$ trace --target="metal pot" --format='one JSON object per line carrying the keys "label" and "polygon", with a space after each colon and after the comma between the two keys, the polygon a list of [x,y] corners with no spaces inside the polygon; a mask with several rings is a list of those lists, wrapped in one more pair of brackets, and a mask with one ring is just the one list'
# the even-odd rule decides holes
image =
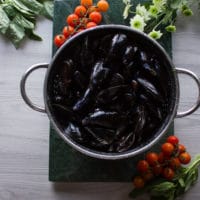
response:
{"label": "metal pot", "polygon": [[[77,150],[86,155],[100,159],[104,159],[113,160],[125,158],[132,157],[145,151],[154,145],[167,131],[174,118],[183,117],[192,113],[200,106],[200,81],[198,77],[192,72],[186,69],[179,68],[175,68],[170,58],[165,51],[157,42],[150,38],[146,34],[132,29],[126,26],[120,25],[102,25],[82,32],[74,36],[67,41],[56,53],[49,64],[44,63],[34,65],[28,69],[22,77],[21,82],[21,94],[25,102],[33,109],[40,112],[47,113],[48,116],[53,126],[57,132],[65,142]],[[49,89],[51,81],[52,74],[56,72],[56,67],[64,55],[68,55],[68,51],[73,45],[82,40],[87,36],[90,35],[97,38],[101,37],[101,34],[108,34],[110,33],[124,33],[138,41],[142,45],[147,46],[150,50],[155,52],[159,57],[162,61],[163,65],[167,66],[168,74],[166,75],[170,76],[170,87],[171,93],[167,108],[169,110],[167,116],[160,125],[159,129],[149,140],[135,148],[123,153],[107,153],[99,152],[89,149],[78,144],[64,134],[59,125],[52,111],[50,98],[49,97]],[[179,113],[177,110],[179,101],[179,84],[178,80],[177,73],[183,73],[188,75],[194,79],[197,84],[199,93],[198,98],[195,104],[188,110],[184,112]],[[47,72],[46,74],[43,93],[44,97],[45,108],[36,105],[31,101],[27,95],[25,87],[28,76],[35,70],[41,68],[47,68]]]}

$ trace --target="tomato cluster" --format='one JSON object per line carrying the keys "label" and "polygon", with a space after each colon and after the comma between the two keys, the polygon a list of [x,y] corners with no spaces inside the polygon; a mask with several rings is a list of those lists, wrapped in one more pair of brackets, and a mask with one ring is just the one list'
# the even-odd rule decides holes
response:
{"label": "tomato cluster", "polygon": [[63,43],[70,37],[86,29],[94,27],[101,23],[102,19],[102,12],[106,12],[109,8],[109,3],[105,0],[100,0],[95,4],[94,5],[93,0],[80,0],[80,5],[76,6],[73,13],[69,14],[66,18],[66,26],[63,27],[62,33],[59,34],[54,37],[54,44],[58,47],[62,46]]}
{"label": "tomato cluster", "polygon": [[149,152],[145,155],[145,159],[141,160],[138,161],[137,165],[137,169],[139,173],[140,174],[135,177],[134,176],[133,183],[135,188],[140,188],[144,187],[145,183],[155,178],[156,177],[161,177],[167,179],[168,181],[172,180],[181,168],[182,164],[187,164],[191,161],[191,157],[189,153],[186,150],[185,146],[179,143],[179,139],[175,136],[171,135],[167,139],[161,146],[161,148],[160,152]]}

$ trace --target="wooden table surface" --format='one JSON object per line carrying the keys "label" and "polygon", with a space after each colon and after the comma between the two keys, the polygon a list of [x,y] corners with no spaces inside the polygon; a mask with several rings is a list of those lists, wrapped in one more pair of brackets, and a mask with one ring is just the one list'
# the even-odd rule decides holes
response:
{"label": "wooden table surface", "polygon": [[[7,40],[0,37],[0,200],[62,200],[66,199],[75,200],[102,200],[128,200],[128,194],[132,187],[131,183],[52,183],[48,181],[49,126],[49,121],[46,115],[35,111],[26,106],[21,97],[19,85],[22,74],[32,65],[41,62],[49,62],[51,57],[52,26],[52,22],[44,19],[39,19],[38,25],[36,30],[43,38],[43,42],[25,42],[20,49],[16,50]],[[177,22],[177,31],[173,36],[173,60],[176,66],[190,69],[200,77],[200,21],[199,23],[200,14],[196,12],[195,16],[188,18],[180,16]],[[200,108],[197,111],[189,116],[179,119],[175,119],[175,133],[186,146],[193,157],[200,152]],[[180,76],[181,91],[180,110],[186,110],[194,103],[197,96],[197,88],[193,80],[184,75]],[[33,74],[30,78],[27,85],[28,93],[37,104],[42,105],[43,100],[42,93],[43,82],[45,71],[41,69]],[[179,199],[190,200],[196,200],[200,199],[200,180],[198,183],[184,195]],[[145,196],[137,199],[147,199]]]}

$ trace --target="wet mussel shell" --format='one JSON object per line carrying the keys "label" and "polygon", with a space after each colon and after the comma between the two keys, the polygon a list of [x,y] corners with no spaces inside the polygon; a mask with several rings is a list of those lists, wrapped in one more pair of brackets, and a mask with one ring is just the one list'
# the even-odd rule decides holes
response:
{"label": "wet mussel shell", "polygon": [[135,31],[128,27],[120,25],[102,25],[93,29],[87,30],[71,38],[57,51],[50,64],[46,77],[44,90],[46,109],[50,119],[60,136],[69,144],[84,154],[98,158],[109,159],[117,159],[124,158],[138,154],[149,148],[159,140],[169,127],[176,113],[179,92],[177,77],[174,67],[169,57],[160,45],[142,33]]}

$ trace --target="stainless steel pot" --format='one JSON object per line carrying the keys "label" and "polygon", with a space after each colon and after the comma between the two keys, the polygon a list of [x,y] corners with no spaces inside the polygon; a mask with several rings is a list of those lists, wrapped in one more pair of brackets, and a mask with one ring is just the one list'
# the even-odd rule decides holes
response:
{"label": "stainless steel pot", "polygon": [[[67,41],[56,53],[49,64],[45,63],[41,63],[34,65],[27,70],[22,77],[20,85],[21,89],[21,93],[22,97],[27,105],[29,105],[32,109],[40,112],[47,113],[48,116],[55,129],[64,141],[72,147],[86,155],[97,158],[102,159],[107,159],[112,160],[121,159],[125,158],[132,157],[143,152],[147,150],[159,140],[167,131],[174,118],[178,118],[186,116],[194,112],[200,105],[200,81],[198,77],[192,72],[186,69],[179,68],[175,68],[170,58],[163,48],[155,41],[143,33],[132,29],[126,26],[120,25],[102,25],[82,32],[74,36]],[[51,74],[56,72],[56,65],[59,61],[67,52],[69,46],[85,38],[88,34],[98,38],[103,33],[125,33],[132,37],[141,42],[142,45],[146,45],[158,55],[168,67],[171,83],[171,97],[168,108],[169,110],[168,115],[160,126],[159,130],[155,133],[151,139],[140,145],[138,147],[123,153],[107,153],[99,152],[89,149],[78,144],[64,134],[56,120],[52,112],[51,106],[51,102],[49,100],[48,88],[51,81]],[[179,102],[179,84],[177,74],[182,73],[190,76],[196,83],[198,87],[198,97],[196,103],[188,110],[180,113],[177,111]],[[26,83],[27,79],[32,72],[41,68],[47,68],[47,72],[45,77],[44,90],[43,89],[45,108],[43,108],[33,103],[27,95],[26,90]]]}

